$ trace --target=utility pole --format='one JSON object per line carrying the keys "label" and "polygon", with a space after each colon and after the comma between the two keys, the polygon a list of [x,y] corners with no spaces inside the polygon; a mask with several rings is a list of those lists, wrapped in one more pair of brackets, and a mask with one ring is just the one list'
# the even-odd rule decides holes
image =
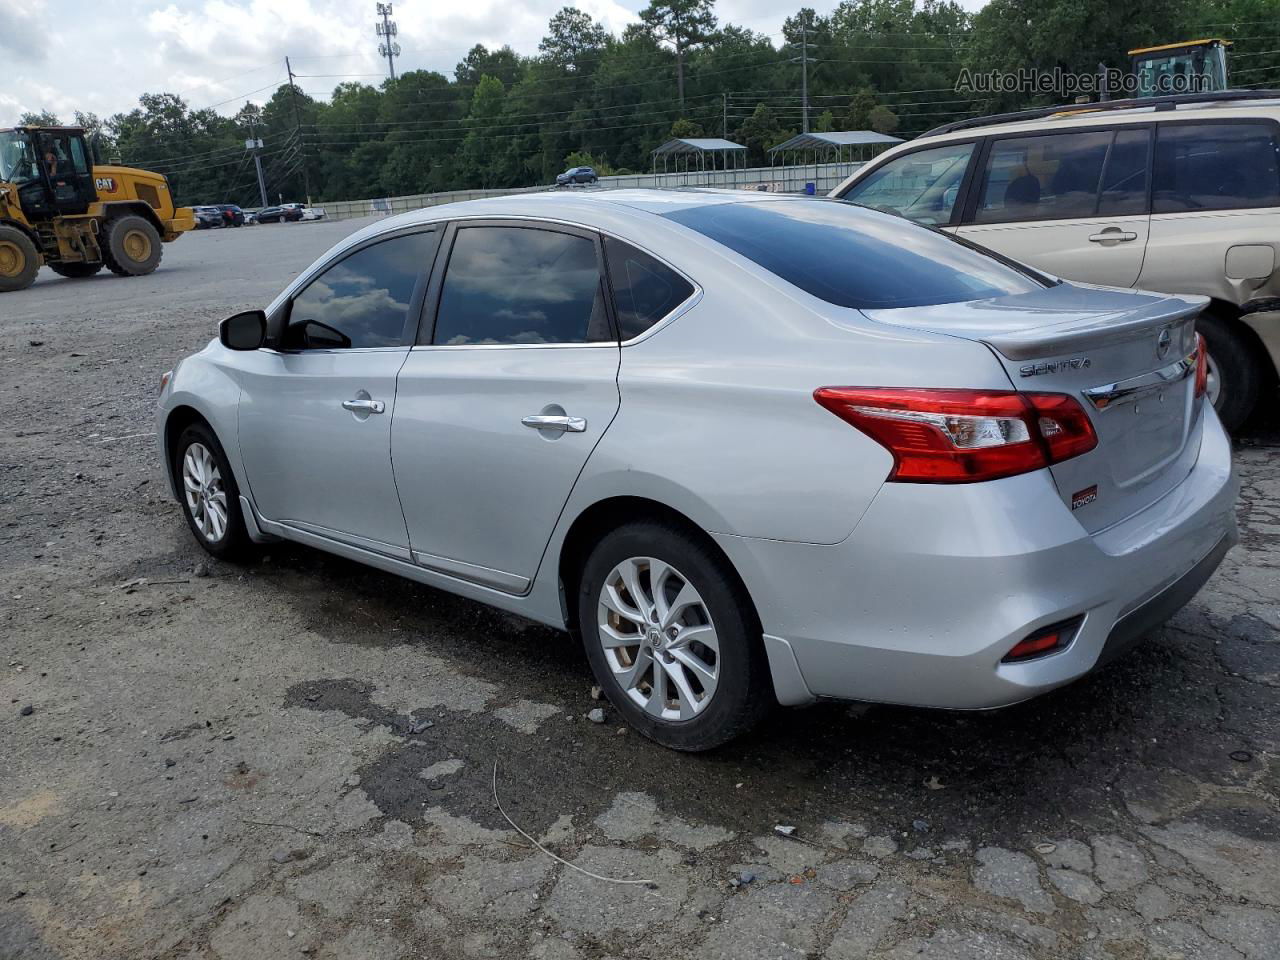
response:
{"label": "utility pole", "polygon": [[389,19],[393,12],[393,4],[378,2],[376,6],[377,14],[382,17],[382,21],[375,24],[375,35],[385,38],[379,45],[379,53],[387,59],[390,78],[393,82],[396,78],[394,63],[394,58],[400,55],[401,49],[398,43],[392,39],[399,33],[396,22]]}
{"label": "utility pole", "polygon": [[807,20],[800,24],[801,34],[801,57],[792,57],[787,62],[800,63],[802,68],[802,89],[801,93],[802,109],[802,132],[806,133],[810,132],[809,115],[808,78],[808,66],[809,62],[807,34],[808,30]]}
{"label": "utility pole", "polygon": [[289,57],[286,56],[286,67],[288,75],[293,112],[295,121],[295,134],[298,139],[298,147],[301,152],[301,164],[304,183],[304,191],[308,206],[311,200],[306,150],[302,135],[295,77],[292,71]]}
{"label": "utility pole", "polygon": [[802,56],[801,60],[802,70],[802,133],[810,132],[809,114],[808,85],[807,81],[808,61],[807,20],[802,26]]}
{"label": "utility pole", "polygon": [[722,93],[723,134],[724,139],[728,140],[728,123],[727,100],[727,93]]}

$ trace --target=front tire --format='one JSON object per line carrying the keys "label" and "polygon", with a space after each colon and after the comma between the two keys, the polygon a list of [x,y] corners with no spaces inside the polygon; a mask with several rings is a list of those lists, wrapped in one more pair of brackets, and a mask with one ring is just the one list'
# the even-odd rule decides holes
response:
{"label": "front tire", "polygon": [[722,557],[677,526],[646,521],[623,526],[606,535],[592,551],[583,568],[577,599],[579,622],[588,660],[609,700],[638,732],[663,745],[681,751],[708,751],[748,732],[764,717],[774,703],[759,624],[749,597]]}
{"label": "front tire", "polygon": [[1226,429],[1233,432],[1243,425],[1255,406],[1261,391],[1263,373],[1258,356],[1239,321],[1206,311],[1196,320],[1196,329],[1204,336],[1208,350],[1210,378],[1208,395]]}
{"label": "front tire", "polygon": [[206,551],[218,559],[235,560],[244,557],[251,548],[239,501],[238,488],[225,453],[212,430],[204,423],[195,423],[183,430],[172,452],[171,466],[185,518],[195,538]]}
{"label": "front tire", "polygon": [[0,224],[0,292],[11,292],[27,288],[34,283],[40,264],[40,257],[35,245],[28,235],[16,227]]}
{"label": "front tire", "polygon": [[121,276],[139,276],[153,273],[162,259],[162,248],[160,234],[149,221],[138,215],[126,215],[107,220],[103,225],[99,242],[107,267],[114,273]]}
{"label": "front tire", "polygon": [[61,276],[68,278],[87,278],[95,275],[103,269],[105,263],[66,262],[68,263],[52,263],[48,264],[51,270]]}

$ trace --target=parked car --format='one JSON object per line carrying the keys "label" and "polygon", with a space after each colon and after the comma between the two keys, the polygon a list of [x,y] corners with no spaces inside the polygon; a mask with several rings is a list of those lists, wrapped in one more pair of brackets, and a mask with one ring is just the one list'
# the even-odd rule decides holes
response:
{"label": "parked car", "polygon": [[1272,392],[1280,364],[1280,259],[1280,97],[1247,90],[1048,109],[951,123],[895,148],[855,172],[831,195],[933,225],[1069,280],[1211,297],[1197,325],[1209,343],[1210,394],[1222,420],[1232,429],[1242,424],[1264,392]]}
{"label": "parked car", "polygon": [[310,545],[580,634],[597,680],[623,717],[647,736],[679,750],[707,749],[747,731],[773,705],[842,698],[953,708],[987,708],[1021,701],[1087,674],[1172,614],[1198,590],[1236,539],[1231,445],[1205,395],[1207,368],[1194,324],[1205,298],[1090,288],[1056,280],[947,236],[853,204],[764,194],[614,191],[598,194],[539,193],[429,207],[366,227],[321,256],[265,308],[226,318],[213,342],[163,377],[156,425],[170,485],[199,544],[222,559],[275,537]]}
{"label": "parked car", "polygon": [[244,225],[249,226],[256,225],[258,222],[258,213],[255,211],[246,211],[244,214]]}
{"label": "parked car", "polygon": [[308,221],[324,219],[326,215],[326,211],[320,207],[303,207],[301,220]]}
{"label": "parked car", "polygon": [[588,165],[571,168],[556,176],[556,185],[561,186],[576,184],[594,184],[599,180],[595,170]]}
{"label": "parked car", "polygon": [[209,229],[223,226],[224,222],[221,212],[217,206],[194,206],[192,209],[196,223],[196,229]]}
{"label": "parked car", "polygon": [[294,206],[272,206],[260,209],[257,213],[257,223],[295,222],[303,218],[301,208]]}
{"label": "parked car", "polygon": [[238,205],[232,204],[221,204],[217,208],[221,214],[224,226],[231,227],[240,227],[244,225],[245,221],[245,216],[243,211]]}

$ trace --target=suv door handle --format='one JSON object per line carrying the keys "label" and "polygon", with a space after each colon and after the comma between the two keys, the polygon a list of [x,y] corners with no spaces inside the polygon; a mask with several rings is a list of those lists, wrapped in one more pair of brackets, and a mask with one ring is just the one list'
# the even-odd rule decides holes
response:
{"label": "suv door handle", "polygon": [[1112,228],[1106,228],[1099,233],[1088,237],[1089,241],[1097,243],[1112,242],[1127,242],[1136,240],[1138,235],[1134,232],[1126,231],[1114,227]]}
{"label": "suv door handle", "polygon": [[531,415],[523,418],[521,422],[527,427],[542,430],[546,429],[562,432],[585,433],[587,422],[584,418],[566,416],[544,415]]}
{"label": "suv door handle", "polygon": [[341,405],[345,409],[352,412],[362,412],[368,414],[381,414],[385,412],[385,403],[379,400],[365,399],[355,399],[343,401]]}

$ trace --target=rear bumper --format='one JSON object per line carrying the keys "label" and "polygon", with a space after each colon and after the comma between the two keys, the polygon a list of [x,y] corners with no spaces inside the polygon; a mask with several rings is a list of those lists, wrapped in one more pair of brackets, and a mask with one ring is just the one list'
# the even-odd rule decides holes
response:
{"label": "rear bumper", "polygon": [[[847,541],[829,546],[717,536],[756,600],[775,672],[789,660],[776,654],[787,647],[799,675],[775,677],[781,701],[791,703],[827,697],[963,709],[991,708],[1018,702],[1067,683],[1095,669],[1177,611],[1204,584],[1237,537],[1234,505],[1237,491],[1228,439],[1213,412],[1206,412],[1198,460],[1184,481],[1142,512],[1092,536],[1084,530],[1064,504],[1047,471],[982,484],[947,486],[887,483]],[[1036,630],[1079,615],[1085,618],[1069,647],[1039,659],[1015,663],[1000,662],[1015,644]]]}

